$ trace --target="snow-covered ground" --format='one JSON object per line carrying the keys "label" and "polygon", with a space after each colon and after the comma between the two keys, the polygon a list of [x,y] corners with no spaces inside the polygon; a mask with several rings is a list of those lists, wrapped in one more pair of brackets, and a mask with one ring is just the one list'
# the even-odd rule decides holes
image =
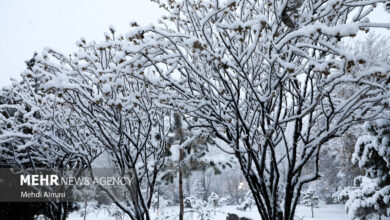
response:
{"label": "snow-covered ground", "polygon": [[[323,205],[319,208],[314,208],[314,218],[311,218],[311,211],[309,207],[301,206],[299,205],[297,208],[296,219],[313,220],[350,220],[344,209],[344,205]],[[214,214],[214,220],[225,220],[227,213],[234,213],[242,217],[244,216],[250,218],[254,220],[259,220],[260,218],[256,210],[256,208],[252,208],[252,210],[244,212],[237,210],[235,206],[226,206],[222,207],[219,207]],[[116,218],[112,217],[111,214],[104,210],[102,210],[97,213],[91,213],[87,215],[87,220],[116,220]],[[166,212],[167,212],[173,215],[177,215],[178,207],[168,207],[161,211]],[[72,213],[68,219],[71,220],[83,220],[79,213]],[[196,220],[195,215],[188,214],[186,217],[186,220]],[[152,211],[151,216],[153,220],[157,217],[157,213]],[[382,216],[382,220],[389,220],[390,218],[383,218]],[[128,220],[128,218],[124,216],[123,220]],[[175,219],[174,217],[170,219]],[[161,214],[160,210],[159,214]]]}

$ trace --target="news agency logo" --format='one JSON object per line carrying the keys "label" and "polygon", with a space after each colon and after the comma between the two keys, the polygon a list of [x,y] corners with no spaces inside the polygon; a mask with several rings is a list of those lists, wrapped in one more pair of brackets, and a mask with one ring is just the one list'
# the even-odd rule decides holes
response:
{"label": "news agency logo", "polygon": [[44,175],[38,174],[33,174],[23,175],[23,173],[20,177],[20,186],[57,186],[61,185],[70,186],[88,186],[92,185],[111,186],[123,186],[132,184],[133,177],[115,177],[111,176],[97,177],[91,178],[93,177],[60,177],[59,175],[53,174],[48,175],[48,174]]}
{"label": "news agency logo", "polygon": [[110,195],[114,196],[121,201],[127,201],[129,196],[128,190],[136,189],[137,183],[133,170],[122,170],[115,168],[74,169],[51,169],[39,168],[18,170],[20,169],[0,168],[0,202],[49,202],[53,201],[60,202],[69,202],[67,201],[79,202],[87,200],[105,202],[110,201]]}

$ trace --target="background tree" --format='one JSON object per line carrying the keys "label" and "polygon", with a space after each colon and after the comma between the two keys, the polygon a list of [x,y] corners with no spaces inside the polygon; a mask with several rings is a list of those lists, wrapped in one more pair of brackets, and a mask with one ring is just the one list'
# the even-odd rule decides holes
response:
{"label": "background tree", "polygon": [[203,200],[206,201],[211,192],[211,185],[213,182],[214,176],[215,176],[213,171],[207,170],[209,171],[205,170],[207,171],[202,172],[201,180],[202,186],[204,190],[203,196]]}
{"label": "background tree", "polygon": [[[322,155],[320,159],[320,169],[322,177],[318,185],[317,190],[322,191],[319,196],[332,194],[337,198],[339,193],[344,193],[354,187],[354,179],[359,176],[364,175],[364,170],[360,169],[357,163],[352,163],[352,156],[354,152],[354,147],[359,136],[365,135],[366,132],[363,128],[363,122],[353,126],[339,138],[335,138],[324,145]],[[371,31],[367,34],[361,34],[365,37],[354,39],[346,39],[340,44],[343,49],[353,56],[365,57],[366,62],[355,65],[352,69],[351,74],[358,76],[374,69],[379,68],[384,65],[390,65],[390,46],[388,38],[374,31]],[[360,85],[350,85],[337,88],[337,97],[343,99],[347,99],[358,91]],[[380,75],[374,75],[373,78],[380,78]],[[327,197],[326,200],[330,201],[332,198]],[[387,109],[387,103],[383,103]]]}
{"label": "background tree", "polygon": [[[183,178],[189,178],[194,171],[201,171],[205,172],[208,168],[213,168],[215,172],[219,172],[213,161],[206,160],[205,156],[208,152],[208,145],[211,140],[209,135],[204,134],[202,130],[189,128],[186,121],[184,121],[179,113],[174,113],[172,117],[172,132],[169,136],[169,139],[167,147],[167,160],[163,169],[162,179],[171,183],[176,176],[178,176],[179,188],[179,202],[180,210],[179,219],[184,219],[184,189]],[[200,193],[204,199],[204,190],[202,190],[197,192],[198,196]]]}
{"label": "background tree", "polygon": [[389,199],[390,195],[390,147],[389,143],[390,133],[390,121],[384,119],[365,124],[365,129],[369,134],[359,138],[356,144],[353,158],[353,162],[359,165],[359,167],[365,170],[367,178],[361,177],[357,179],[358,183],[354,186],[358,188],[348,193],[349,199],[346,204],[347,210],[351,218],[365,218],[371,214],[376,214],[389,216],[388,209],[390,205]]}
{"label": "background tree", "polygon": [[314,191],[310,190],[308,190],[302,194],[302,203],[306,206],[311,208],[312,219],[313,217],[314,219],[314,210],[315,206],[317,208],[319,203],[319,199],[318,196],[316,196]]}
{"label": "background tree", "polygon": [[242,174],[237,171],[240,171],[238,167],[233,167],[236,168],[232,170],[228,170],[225,174],[227,178],[226,181],[226,189],[230,197],[234,200],[234,204],[240,205],[241,196],[241,193],[239,187],[244,181],[244,178]]}

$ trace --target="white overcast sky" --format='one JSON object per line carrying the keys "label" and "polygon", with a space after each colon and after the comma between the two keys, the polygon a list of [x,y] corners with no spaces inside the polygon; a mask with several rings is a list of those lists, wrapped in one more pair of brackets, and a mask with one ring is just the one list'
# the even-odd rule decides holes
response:
{"label": "white overcast sky", "polygon": [[75,42],[83,36],[87,41],[91,40],[95,40],[99,41],[104,39],[103,32],[108,31],[108,27],[111,23],[120,33],[124,33],[128,30],[130,21],[136,21],[141,24],[145,25],[156,22],[160,16],[164,13],[157,5],[146,0],[0,0],[0,87],[10,83],[10,77],[17,78],[20,72],[26,68],[24,60],[29,60],[33,55],[34,51],[41,52],[44,47],[49,47],[68,54],[76,49]]}
{"label": "white overcast sky", "polygon": [[[121,33],[127,32],[130,21],[135,21],[146,25],[156,21],[164,12],[154,4],[146,0],[0,0],[0,87],[10,83],[10,77],[17,78],[20,72],[25,69],[25,65],[24,61],[30,59],[35,51],[39,52],[45,47],[50,47],[67,54],[71,52],[75,49],[75,41],[84,36],[87,40],[102,40],[104,32],[108,30],[108,27],[111,23]],[[372,22],[390,22],[390,15],[384,11],[383,5],[379,5],[370,17]]]}

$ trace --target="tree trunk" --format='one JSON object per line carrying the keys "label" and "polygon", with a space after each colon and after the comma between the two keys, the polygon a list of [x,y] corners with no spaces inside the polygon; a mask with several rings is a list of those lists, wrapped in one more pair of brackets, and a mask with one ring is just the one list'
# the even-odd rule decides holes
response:
{"label": "tree trunk", "polygon": [[159,199],[160,195],[159,186],[157,192],[157,198],[158,196],[157,201],[157,211],[159,211],[160,200]]}
{"label": "tree trunk", "polygon": [[87,214],[87,200],[85,200],[84,207],[84,220],[86,220]]}
{"label": "tree trunk", "polygon": [[313,204],[312,203],[311,208],[312,218],[314,218]]}
{"label": "tree trunk", "polygon": [[179,151],[179,199],[180,209],[179,216],[179,220],[183,220],[184,218],[184,204],[183,187],[183,176],[181,163],[183,159],[183,152],[181,148]]}

